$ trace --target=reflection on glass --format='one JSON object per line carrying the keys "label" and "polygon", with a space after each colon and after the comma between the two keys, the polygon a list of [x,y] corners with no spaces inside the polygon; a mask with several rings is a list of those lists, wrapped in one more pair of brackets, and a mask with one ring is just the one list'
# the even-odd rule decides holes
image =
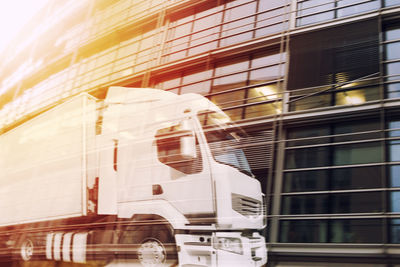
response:
{"label": "reflection on glass", "polygon": [[396,42],[392,43],[389,43],[385,45],[385,59],[388,60],[399,59],[400,57],[400,42]]}
{"label": "reflection on glass", "polygon": [[339,105],[357,105],[362,104],[366,102],[366,98],[363,90],[353,90],[355,91],[350,91],[338,93],[336,95],[336,104]]}
{"label": "reflection on glass", "polygon": [[361,193],[350,193],[330,194],[330,213],[372,213],[381,211],[383,206],[382,203],[382,196],[381,192],[365,192]]}
{"label": "reflection on glass", "polygon": [[[319,137],[322,136],[328,136],[330,133],[330,127],[325,125],[323,126],[317,125],[317,126],[297,128],[290,129],[288,132],[288,139],[287,146],[289,147],[294,146],[298,146],[318,144],[328,143],[331,140],[327,137]],[[302,139],[304,140],[299,140],[291,141],[293,139]]]}
{"label": "reflection on glass", "polygon": [[366,12],[371,10],[378,9],[380,6],[379,0],[365,1],[364,2],[360,1],[360,3],[355,5],[355,1],[356,3],[358,1],[350,0],[340,0],[342,1],[337,1],[339,7],[344,7],[339,9],[338,10],[338,17],[348,16],[351,15],[359,13]]}
{"label": "reflection on glass", "polygon": [[393,212],[400,212],[400,191],[394,191],[390,192],[390,211]]}
{"label": "reflection on glass", "polygon": [[385,65],[386,69],[387,80],[396,80],[400,79],[400,62],[396,62],[392,63],[388,63]]}
{"label": "reflection on glass", "polygon": [[231,127],[226,123],[230,122],[229,117],[226,116],[220,117],[225,114],[220,113],[208,112],[205,118],[203,113],[198,116],[203,125],[204,124],[204,120],[211,121],[211,124],[220,126],[217,129],[213,128],[205,129],[204,133],[209,144],[211,152],[215,160],[220,163],[233,167],[246,174],[251,175],[251,170],[249,164],[243,151],[240,146],[241,146],[241,139],[244,133]]}
{"label": "reflection on glass", "polygon": [[333,19],[334,17],[334,12],[333,10],[334,6],[334,2],[331,0],[309,0],[298,3],[298,11],[297,16],[299,17],[297,20],[297,25],[300,26],[318,22]]}
{"label": "reflection on glass", "polygon": [[323,93],[325,94],[321,94],[313,96],[307,96],[298,100],[295,99],[291,100],[290,106],[290,110],[293,111],[298,111],[317,108],[325,107],[333,105],[332,104],[332,95],[328,93]]}
{"label": "reflection on glass", "polygon": [[279,102],[267,103],[263,104],[259,104],[248,106],[245,109],[245,118],[252,118],[270,115],[276,114],[280,114],[282,111],[282,103],[280,100]]}
{"label": "reflection on glass", "polygon": [[386,85],[386,89],[387,97],[390,98],[396,98],[400,97],[400,83],[391,83]]}
{"label": "reflection on glass", "polygon": [[373,163],[382,161],[382,155],[381,146],[379,142],[372,142],[368,143],[354,144],[336,146],[334,150],[334,165],[345,165],[354,164]]}
{"label": "reflection on glass", "polygon": [[285,192],[291,192],[314,191],[319,191],[328,190],[329,186],[329,170],[317,170],[315,171],[305,171],[291,172],[285,173],[284,177],[283,190]]}
{"label": "reflection on glass", "polygon": [[400,219],[393,219],[391,220],[390,221],[390,243],[400,244]]}
{"label": "reflection on glass", "polygon": [[328,226],[326,220],[294,220],[292,221],[286,220],[280,222],[280,232],[279,241],[285,243],[326,243],[328,240]]}
{"label": "reflection on glass", "polygon": [[385,0],[385,6],[391,6],[400,4],[400,0]]}
{"label": "reflection on glass", "polygon": [[393,165],[389,167],[390,177],[390,187],[400,187],[400,165]]}
{"label": "reflection on glass", "polygon": [[381,137],[380,126],[379,121],[373,120],[368,121],[356,122],[346,123],[342,123],[334,125],[334,134],[339,136],[334,136],[334,142],[339,142],[352,141],[361,140],[376,139]]}
{"label": "reflection on glass", "polygon": [[[384,36],[385,40],[388,41],[399,39],[400,39],[400,27],[398,26],[394,28],[389,28],[385,29]],[[400,4],[400,0],[395,0],[398,1]]]}
{"label": "reflection on glass", "polygon": [[391,162],[400,161],[400,140],[392,140],[394,141],[389,141],[388,149],[389,151],[389,159]]}
{"label": "reflection on glass", "polygon": [[286,159],[285,163],[287,169],[306,168],[309,167],[320,167],[329,165],[329,147],[317,147],[315,148],[291,149],[286,151]]}
{"label": "reflection on glass", "polygon": [[382,243],[382,221],[378,219],[345,219],[343,220],[332,220],[330,223],[330,233],[331,243]]}

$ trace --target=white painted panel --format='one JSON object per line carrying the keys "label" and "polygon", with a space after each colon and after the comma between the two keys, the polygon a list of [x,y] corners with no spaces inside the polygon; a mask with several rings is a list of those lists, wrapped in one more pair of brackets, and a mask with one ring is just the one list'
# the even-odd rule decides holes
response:
{"label": "white painted panel", "polygon": [[64,235],[62,247],[62,257],[63,261],[70,262],[71,260],[70,254],[71,250],[72,233],[68,233],[64,234]]}
{"label": "white painted panel", "polygon": [[87,233],[78,233],[73,236],[73,247],[72,245],[73,254],[72,252],[73,258],[73,262],[81,263],[85,263],[86,261],[86,249],[87,237]]}
{"label": "white painted panel", "polygon": [[87,95],[81,95],[48,111],[10,131],[0,136],[0,193],[0,225],[4,225],[45,220],[56,218],[86,215],[86,198],[87,170],[94,170],[93,166],[87,166],[87,151],[94,151],[95,119],[95,101]]}

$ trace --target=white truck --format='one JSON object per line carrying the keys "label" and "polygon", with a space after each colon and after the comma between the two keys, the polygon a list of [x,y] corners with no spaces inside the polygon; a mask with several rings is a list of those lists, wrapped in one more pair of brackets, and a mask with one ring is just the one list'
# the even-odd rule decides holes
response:
{"label": "white truck", "polygon": [[259,266],[266,264],[267,256],[264,237],[259,233],[265,226],[265,209],[260,184],[252,175],[245,156],[240,146],[241,131],[229,122],[229,117],[205,97],[197,94],[178,95],[161,90],[141,88],[110,87],[104,100],[98,99],[88,94],[81,94],[29,120],[0,136],[0,248],[22,261],[46,260],[82,263],[101,262],[109,266],[139,264],[146,266]]}

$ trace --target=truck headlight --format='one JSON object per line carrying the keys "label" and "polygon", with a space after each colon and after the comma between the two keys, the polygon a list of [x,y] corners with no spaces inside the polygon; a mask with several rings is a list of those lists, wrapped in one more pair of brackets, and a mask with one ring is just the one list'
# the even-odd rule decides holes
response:
{"label": "truck headlight", "polygon": [[218,250],[222,250],[232,252],[238,254],[243,254],[243,249],[241,240],[238,238],[219,237],[215,237],[214,242],[214,248]]}

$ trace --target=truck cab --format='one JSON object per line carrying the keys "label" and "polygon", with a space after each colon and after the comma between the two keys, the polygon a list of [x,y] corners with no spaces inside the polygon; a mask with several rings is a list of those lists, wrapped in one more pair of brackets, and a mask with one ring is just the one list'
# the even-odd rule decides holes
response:
{"label": "truck cab", "polygon": [[[137,218],[156,218],[165,222],[169,232],[173,237],[180,265],[213,266],[260,266],[266,263],[265,239],[258,233],[265,225],[265,217],[263,197],[259,183],[253,176],[241,146],[241,139],[245,137],[245,133],[231,122],[228,116],[205,97],[195,94],[178,95],[160,90],[117,87],[111,87],[103,104],[101,130],[97,142],[103,147],[99,149],[99,188],[97,208],[99,214],[117,214],[119,218],[130,220]],[[167,258],[164,244],[154,240],[140,247],[143,261],[154,264]]]}

